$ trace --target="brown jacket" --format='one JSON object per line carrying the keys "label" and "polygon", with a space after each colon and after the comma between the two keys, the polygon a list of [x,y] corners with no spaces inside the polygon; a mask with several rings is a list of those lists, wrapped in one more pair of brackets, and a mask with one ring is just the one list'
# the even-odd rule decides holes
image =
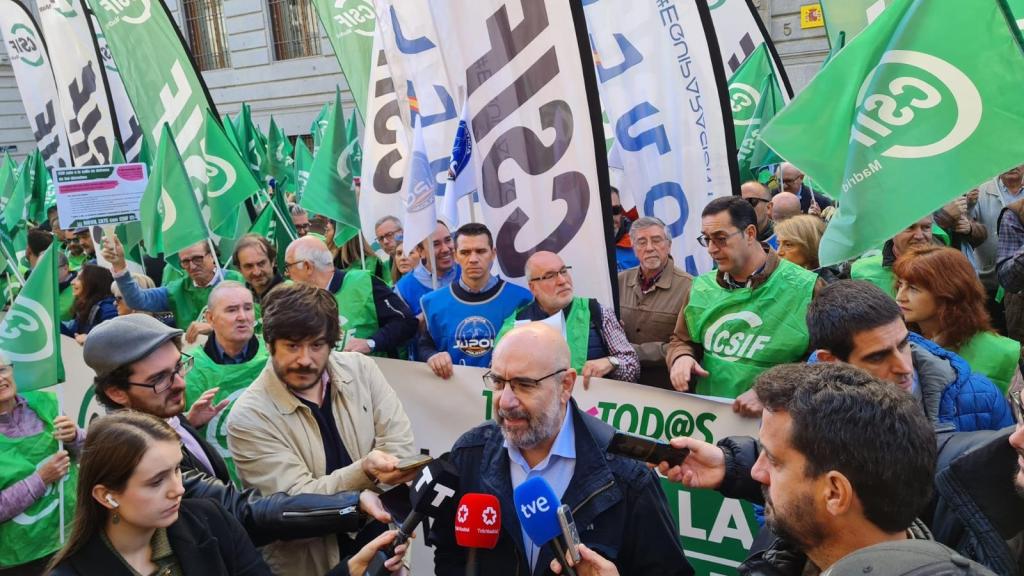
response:
{"label": "brown jacket", "polygon": [[[701,343],[692,339],[685,318],[685,309],[689,301],[690,292],[687,290],[677,317],[673,333],[668,345],[665,360],[669,371],[677,359],[682,356],[691,356],[699,360],[703,351]],[[768,248],[766,244],[761,244],[767,249],[767,259],[761,272],[750,277],[750,287],[755,290],[766,282],[770,276],[778,267],[780,258],[774,249]],[[815,284],[814,293],[815,298],[826,283],[820,277]],[[716,271],[716,281],[724,288],[728,288],[721,271]]]}
{"label": "brown jacket", "polygon": [[639,357],[641,368],[639,383],[672,389],[664,363],[669,341],[672,335],[679,312],[688,299],[693,277],[677,267],[670,261],[652,290],[645,294],[641,290],[639,266],[618,273],[618,286],[620,298],[620,313],[627,338]]}

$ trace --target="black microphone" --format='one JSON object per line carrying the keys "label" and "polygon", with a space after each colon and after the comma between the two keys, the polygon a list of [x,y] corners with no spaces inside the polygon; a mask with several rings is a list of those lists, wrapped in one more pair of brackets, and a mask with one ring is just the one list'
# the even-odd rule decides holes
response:
{"label": "black microphone", "polygon": [[382,562],[394,555],[394,548],[406,542],[424,519],[453,515],[456,502],[454,497],[459,489],[458,471],[448,460],[448,453],[432,461],[421,470],[411,487],[410,499],[412,507],[412,511],[398,529],[398,534],[388,550],[377,553],[365,574],[372,576],[387,574]]}

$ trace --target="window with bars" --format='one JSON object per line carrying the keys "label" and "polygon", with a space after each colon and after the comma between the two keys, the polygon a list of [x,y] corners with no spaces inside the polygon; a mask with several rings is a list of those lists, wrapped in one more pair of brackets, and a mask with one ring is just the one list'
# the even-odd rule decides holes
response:
{"label": "window with bars", "polygon": [[185,25],[194,58],[200,70],[210,70],[230,67],[224,27],[221,0],[183,0],[183,8]]}
{"label": "window with bars", "polygon": [[268,0],[271,19],[274,55],[276,60],[282,60],[321,55],[320,31],[316,14],[311,0]]}

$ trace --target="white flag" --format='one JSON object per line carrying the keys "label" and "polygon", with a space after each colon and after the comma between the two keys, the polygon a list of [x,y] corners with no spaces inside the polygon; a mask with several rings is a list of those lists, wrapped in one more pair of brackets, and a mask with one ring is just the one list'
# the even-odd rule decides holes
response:
{"label": "white flag", "polygon": [[474,165],[472,134],[468,127],[470,120],[468,98],[463,105],[461,116],[452,148],[446,185],[444,195],[444,215],[452,229],[458,228],[460,221],[458,203],[460,199],[473,193],[477,190],[476,171]]}
{"label": "white flag", "polygon": [[405,175],[402,194],[404,211],[403,225],[404,231],[403,249],[407,255],[418,243],[430,236],[436,227],[436,182],[434,172],[431,168],[425,144],[421,122],[417,119],[413,133],[413,145],[408,166],[408,171]]}

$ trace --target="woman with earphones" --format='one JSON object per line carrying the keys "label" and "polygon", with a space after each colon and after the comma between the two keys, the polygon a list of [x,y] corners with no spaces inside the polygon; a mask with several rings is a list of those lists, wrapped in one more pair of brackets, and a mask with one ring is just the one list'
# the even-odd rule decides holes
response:
{"label": "woman with earphones", "polygon": [[[166,421],[144,413],[124,410],[95,420],[90,427],[82,454],[77,494],[78,504],[73,529],[63,549],[56,554],[50,565],[51,574],[58,576],[76,575],[131,576],[175,576],[199,574],[206,576],[263,576],[272,574],[240,523],[215,500],[204,498],[182,498],[184,491],[181,478],[182,449],[179,437]],[[331,576],[362,575],[373,557],[395,539],[396,531],[384,533],[330,571]],[[400,570],[407,544],[402,544],[384,564],[389,571]]]}

